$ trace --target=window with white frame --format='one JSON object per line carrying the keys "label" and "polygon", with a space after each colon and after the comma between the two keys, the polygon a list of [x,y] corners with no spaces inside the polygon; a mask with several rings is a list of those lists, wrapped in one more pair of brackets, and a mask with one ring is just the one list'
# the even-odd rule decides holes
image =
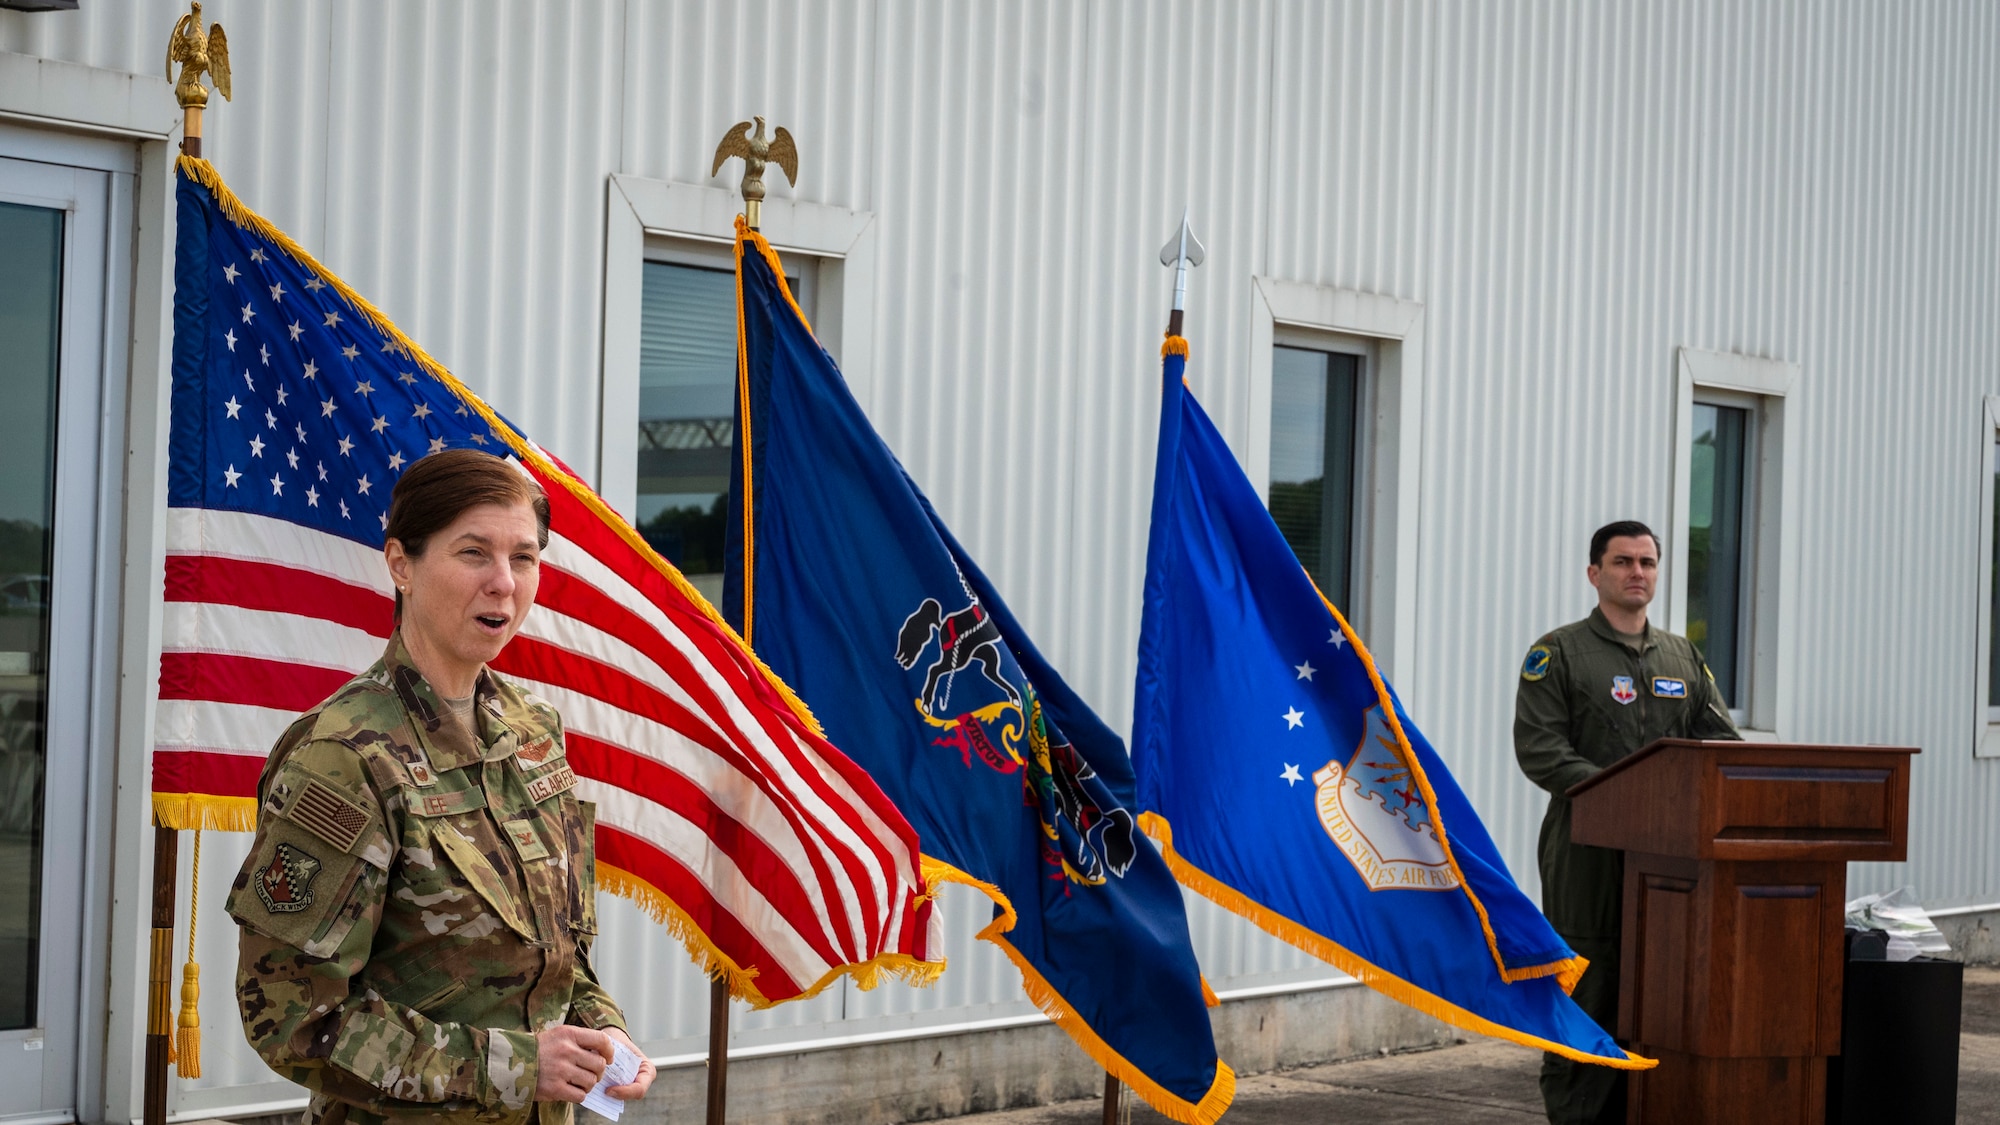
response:
{"label": "window with white frame", "polygon": [[1751,620],[1750,545],[1745,534],[1754,528],[1754,446],[1758,410],[1754,398],[1704,391],[1694,404],[1689,456],[1690,488],[1686,567],[1687,601],[1686,634],[1700,652],[1731,710],[1744,712]]}
{"label": "window with white frame", "polygon": [[1794,672],[1789,658],[1796,634],[1797,505],[1785,499],[1797,486],[1797,441],[1787,439],[1787,418],[1799,379],[1799,366],[1778,359],[1682,348],[1678,360],[1673,514],[1666,533],[1665,625],[1693,641],[1707,663],[1739,729],[1749,737],[1782,737],[1791,726]]}
{"label": "window with white frame", "polygon": [[[639,392],[634,525],[658,552],[670,561],[712,602],[720,599],[733,437],[737,347],[736,302],[733,259],[727,248],[657,240],[647,249],[640,306]],[[812,260],[784,258],[789,283],[807,316],[812,316]]]}
{"label": "window with white frame", "polygon": [[1365,642],[1390,680],[1410,677],[1415,653],[1417,522],[1401,515],[1414,509],[1420,481],[1425,320],[1423,305],[1389,295],[1255,276],[1250,338],[1249,408],[1242,455],[1245,469],[1306,569]]}
{"label": "window with white frame", "polygon": [[1357,509],[1365,346],[1335,338],[1285,333],[1272,347],[1268,506],[1277,526],[1323,594],[1345,615],[1354,616]]}

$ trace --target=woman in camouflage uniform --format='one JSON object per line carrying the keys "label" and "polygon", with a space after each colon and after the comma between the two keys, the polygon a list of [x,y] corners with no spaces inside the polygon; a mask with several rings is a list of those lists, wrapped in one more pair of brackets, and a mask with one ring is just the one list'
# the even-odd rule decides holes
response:
{"label": "woman in camouflage uniform", "polygon": [[[484,667],[517,632],[536,595],[550,509],[537,484],[497,457],[458,449],[422,458],[398,481],[392,497],[384,556],[396,590],[396,629],[381,660],[294,723],[276,745],[261,775],[258,838],[227,902],[241,929],[237,996],[247,1037],[274,1071],[313,1090],[308,1125],[369,1125],[396,1120],[565,1124],[612,1057],[612,1039],[630,1046],[620,1010],[599,984],[587,956],[595,932],[592,806],[577,802],[555,709]],[[655,1073],[646,1062],[634,1082],[607,1091],[627,1101],[643,1096]]]}

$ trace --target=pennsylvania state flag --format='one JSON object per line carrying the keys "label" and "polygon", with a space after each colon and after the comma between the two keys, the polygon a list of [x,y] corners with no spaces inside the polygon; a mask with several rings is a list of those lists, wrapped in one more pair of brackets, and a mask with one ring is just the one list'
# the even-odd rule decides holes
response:
{"label": "pennsylvania state flag", "polygon": [[1623,1050],[1566,995],[1585,967],[1515,884],[1472,807],[1408,716],[1355,633],[1313,586],[1216,429],[1184,384],[1186,341],[1172,336],[1167,345],[1133,730],[1133,756],[1144,823],[1184,884],[1401,1002],[1463,1028],[1589,1062],[1633,1070],[1654,1064]]}
{"label": "pennsylvania state flag", "polygon": [[768,242],[738,222],[739,325],[738,423],[723,609],[756,651],[814,710],[830,740],[871,775],[919,832],[930,885],[953,881],[975,886],[994,900],[994,919],[979,935],[1001,947],[1022,972],[1027,993],[1102,1066],[1173,1121],[1208,1123],[1220,1117],[1234,1093],[1234,1075],[1217,1056],[1180,890],[1164,860],[1134,824],[1134,776],[1122,743],[1049,666],[868,421],[792,299]]}

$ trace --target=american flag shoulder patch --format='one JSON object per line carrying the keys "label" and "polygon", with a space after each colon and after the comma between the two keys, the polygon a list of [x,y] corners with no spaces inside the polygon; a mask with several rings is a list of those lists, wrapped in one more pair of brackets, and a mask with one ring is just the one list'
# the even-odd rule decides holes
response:
{"label": "american flag shoulder patch", "polygon": [[373,815],[352,798],[317,778],[309,778],[283,812],[283,816],[343,851],[351,851],[371,821]]}

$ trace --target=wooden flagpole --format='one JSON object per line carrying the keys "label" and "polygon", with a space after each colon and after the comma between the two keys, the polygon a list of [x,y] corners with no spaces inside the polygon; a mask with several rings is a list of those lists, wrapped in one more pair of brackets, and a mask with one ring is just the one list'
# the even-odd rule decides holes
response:
{"label": "wooden flagpole", "polygon": [[710,995],[709,1044],[707,1066],[707,1088],[706,1125],[723,1125],[726,1108],[726,1091],[728,1056],[729,1012],[730,996],[725,976],[719,976],[712,981]]}
{"label": "wooden flagpole", "polygon": [[169,985],[175,920],[174,898],[177,887],[178,831],[155,823],[154,840],[153,891],[148,986],[142,1112],[143,1125],[165,1125],[168,1066],[174,1025]]}

